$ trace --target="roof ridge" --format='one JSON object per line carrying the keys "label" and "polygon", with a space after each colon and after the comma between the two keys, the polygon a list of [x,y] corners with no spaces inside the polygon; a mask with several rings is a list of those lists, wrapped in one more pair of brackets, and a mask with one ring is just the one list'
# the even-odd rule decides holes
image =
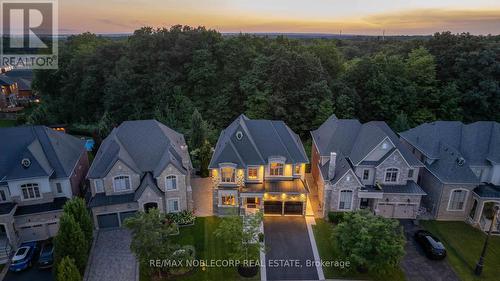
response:
{"label": "roof ridge", "polygon": [[262,155],[262,154],[256,145],[251,134],[250,133],[246,124],[245,121],[249,120],[247,119],[249,118],[245,119],[243,117],[247,117],[243,114],[241,114],[242,118],[240,124],[241,126],[245,131],[247,135],[249,140],[257,153],[259,157],[264,163],[266,162]]}
{"label": "roof ridge", "polygon": [[[280,142],[285,149],[288,155],[288,159],[292,158],[290,152],[284,143],[275,126],[272,120],[266,120],[271,123],[271,126],[276,133]],[[278,122],[282,122],[286,127],[286,124],[282,121],[275,121]],[[295,159],[290,159],[293,160],[295,161]]]}

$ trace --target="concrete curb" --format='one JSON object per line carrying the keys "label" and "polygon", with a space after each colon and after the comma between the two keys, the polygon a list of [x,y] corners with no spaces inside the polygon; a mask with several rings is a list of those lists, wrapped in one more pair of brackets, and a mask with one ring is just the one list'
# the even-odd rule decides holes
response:
{"label": "concrete curb", "polygon": [[316,225],[314,217],[306,217],[306,223],[310,241],[313,252],[314,259],[316,263],[316,267],[319,280],[325,280],[324,273],[321,264],[321,258],[320,258],[315,239],[314,234],[312,229],[312,225]]}
{"label": "concrete curb", "polygon": [[0,273],[0,280],[3,280],[5,277],[8,271],[10,264],[10,257],[9,260],[4,265],[4,267]]}

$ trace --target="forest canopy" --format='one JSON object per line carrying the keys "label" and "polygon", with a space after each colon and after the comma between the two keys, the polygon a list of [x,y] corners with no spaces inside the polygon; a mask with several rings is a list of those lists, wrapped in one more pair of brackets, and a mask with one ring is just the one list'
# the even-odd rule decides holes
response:
{"label": "forest canopy", "polygon": [[500,36],[475,36],[468,34],[435,33],[432,37],[407,40],[371,38],[361,40],[335,39],[291,39],[281,36],[272,38],[250,35],[224,36],[216,31],[199,27],[175,26],[168,29],[141,28],[128,37],[118,40],[87,33],[68,37],[60,46],[59,69],[36,71],[33,85],[44,102],[34,110],[29,119],[31,123],[59,123],[112,126],[125,120],[155,118],[189,136],[193,112],[198,111],[209,130],[209,139],[213,144],[219,132],[241,113],[253,118],[281,119],[304,138],[334,112],[339,118],[357,118],[362,121],[385,120],[399,132],[421,123],[437,120],[460,120],[466,122],[481,120],[500,120]]}

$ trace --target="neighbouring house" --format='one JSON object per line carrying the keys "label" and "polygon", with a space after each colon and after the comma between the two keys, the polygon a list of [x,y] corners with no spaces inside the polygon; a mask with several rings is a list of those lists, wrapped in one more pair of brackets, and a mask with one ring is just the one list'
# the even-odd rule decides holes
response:
{"label": "neighbouring house", "polygon": [[[467,124],[456,121],[439,121],[431,123],[426,123],[400,134],[402,139],[414,153],[425,165],[419,182],[428,195],[423,201],[423,205],[428,211],[432,217],[438,220],[455,220],[466,221],[485,230],[491,225],[493,207],[500,204],[500,126],[499,122],[484,121]],[[500,224],[494,225],[494,231],[500,231]]]}
{"label": "neighbouring house", "polygon": [[241,114],[220,135],[211,160],[209,167],[213,181],[213,200],[215,214],[222,216],[226,215],[251,213],[261,210],[267,215],[304,215],[309,192],[304,180],[305,172],[305,166],[309,161],[299,137],[282,121],[260,120],[252,120]]}
{"label": "neighbouring house", "polygon": [[0,128],[0,135],[3,141],[0,150],[0,260],[5,260],[10,248],[15,248],[22,242],[46,239],[57,235],[59,218],[62,213],[62,208],[66,201],[74,196],[79,195],[81,185],[89,166],[87,154],[83,141],[73,136],[58,132],[44,126],[26,126],[22,127]]}
{"label": "neighbouring house", "polygon": [[17,101],[21,104],[26,104],[35,99],[37,95],[33,91],[31,86],[33,78],[33,70],[29,69],[14,69],[12,70],[6,71],[4,75],[8,77],[13,81],[17,82],[18,90]]}
{"label": "neighbouring house", "polygon": [[316,183],[320,207],[324,216],[331,212],[341,212],[368,209],[379,215],[390,218],[416,218],[422,197],[427,195],[416,182],[423,164],[400,141],[398,137],[388,126],[385,122],[373,121],[363,124],[353,119],[338,119],[333,115],[316,130],[312,132],[312,155],[311,172]]}
{"label": "neighbouring house", "polygon": [[0,109],[3,109],[8,107],[12,107],[16,105],[17,105],[18,91],[18,83],[4,74],[0,74],[0,90],[1,88],[0,97]]}
{"label": "neighbouring house", "polygon": [[120,227],[125,219],[139,211],[146,211],[152,208],[157,208],[162,212],[167,213],[193,209],[192,194],[190,182],[190,176],[193,170],[184,136],[155,120],[141,120],[137,121],[126,121],[112,131],[102,143],[89,170],[87,177],[90,183],[92,197],[89,202],[95,225],[97,229]]}

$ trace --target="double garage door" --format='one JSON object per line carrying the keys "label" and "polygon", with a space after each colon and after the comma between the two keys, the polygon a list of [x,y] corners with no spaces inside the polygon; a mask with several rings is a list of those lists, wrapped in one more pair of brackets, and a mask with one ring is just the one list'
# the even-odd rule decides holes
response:
{"label": "double garage door", "polygon": [[408,219],[412,219],[416,217],[417,205],[413,204],[389,204],[383,203],[385,204],[379,203],[381,204],[378,204],[379,215],[389,218]]}
{"label": "double garage door", "polygon": [[281,215],[283,214],[288,215],[302,215],[303,213],[303,203],[301,202],[285,201],[283,206],[283,201],[264,201],[264,214],[268,214]]}
{"label": "double garage door", "polygon": [[56,236],[59,228],[58,222],[52,222],[50,223],[39,224],[22,226],[18,227],[18,231],[21,242],[35,241],[44,240]]}
{"label": "double garage door", "polygon": [[135,211],[127,211],[129,212],[113,213],[107,214],[97,215],[97,220],[99,229],[112,228],[117,228],[121,226],[125,220],[127,218],[133,216],[138,212]]}

